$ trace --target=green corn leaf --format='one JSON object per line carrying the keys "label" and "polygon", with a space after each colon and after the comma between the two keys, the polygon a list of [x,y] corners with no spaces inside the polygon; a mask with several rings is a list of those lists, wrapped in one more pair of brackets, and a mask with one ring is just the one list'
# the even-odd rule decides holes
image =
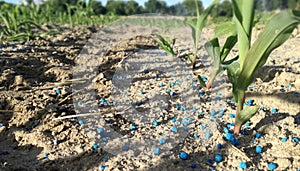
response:
{"label": "green corn leaf", "polygon": [[10,23],[12,26],[13,31],[17,32],[20,30],[18,30],[16,17],[14,13],[8,13],[8,16],[10,20]]}
{"label": "green corn leaf", "polygon": [[4,15],[0,13],[0,17],[1,19],[4,23],[6,28],[5,27],[6,31],[6,34],[11,34],[12,32],[12,30],[10,24],[8,20]]}
{"label": "green corn leaf", "polygon": [[196,24],[194,20],[192,19],[190,19],[186,21],[187,25],[191,28],[192,32],[192,36],[194,45],[196,44],[196,39],[197,41],[196,36]]}
{"label": "green corn leaf", "polygon": [[205,43],[204,47],[206,50],[209,56],[213,58],[214,66],[214,68],[218,68],[219,67],[221,62],[220,59],[220,49],[219,42],[218,38],[215,38],[210,41],[206,43]]}
{"label": "green corn leaf", "polygon": [[238,60],[239,58],[239,56],[237,56],[233,58],[222,63],[222,67],[225,68],[227,68],[224,66],[229,65],[234,62]]}
{"label": "green corn leaf", "polygon": [[56,29],[52,29],[50,30],[45,34],[50,35],[55,35],[61,33]]}
{"label": "green corn leaf", "polygon": [[42,28],[39,24],[38,24],[33,21],[34,20],[29,19],[27,20],[26,20],[22,22],[21,21],[18,25],[18,28],[24,26],[28,26],[32,25],[39,29],[40,30],[46,31],[43,29]]}
{"label": "green corn leaf", "polygon": [[206,87],[206,83],[205,83],[200,75],[197,76],[199,82],[201,86],[202,87]]}
{"label": "green corn leaf", "polygon": [[232,59],[225,62],[224,61],[228,55],[230,51],[236,43],[237,41],[237,36],[235,35],[236,36],[231,36],[226,39],[224,46],[223,46],[221,52],[218,38],[215,38],[205,44],[204,47],[206,50],[209,56],[211,56],[213,59],[213,68],[211,72],[210,79],[210,80],[207,84],[207,88],[210,88],[216,76],[220,74],[224,71],[226,67],[223,65],[228,65],[237,60],[239,58],[237,57],[236,57]]}
{"label": "green corn leaf", "polygon": [[[213,59],[213,69],[211,70],[210,79],[208,83],[207,84],[207,88],[210,88],[214,81],[217,76],[217,75],[221,74],[224,70],[221,57],[220,47],[218,38],[215,38],[205,44],[204,46],[209,56],[211,56]],[[225,44],[225,46],[228,46],[228,48],[230,48],[229,45],[230,43]],[[225,56],[224,60],[228,54],[229,53],[223,55]],[[226,47],[222,47],[225,49]]]}
{"label": "green corn leaf", "polygon": [[195,56],[191,55],[188,55],[188,58],[191,63],[193,63],[193,57]]}
{"label": "green corn leaf", "polygon": [[235,120],[235,124],[239,126],[243,125],[245,123],[251,119],[257,112],[259,108],[255,106],[249,106],[251,107],[247,107],[240,111],[237,116]]}
{"label": "green corn leaf", "polygon": [[228,21],[230,22],[224,22],[216,26],[215,31],[214,29],[215,35],[215,37],[230,36],[235,35],[237,34],[236,30],[236,26],[234,22],[232,21]]}
{"label": "green corn leaf", "polygon": [[251,37],[252,29],[254,14],[254,0],[233,0],[232,3],[233,4],[234,18],[236,25],[237,32],[238,36],[238,44],[239,54],[241,65],[242,66],[243,66],[245,58],[246,55],[250,47],[251,41]]}
{"label": "green corn leaf", "polygon": [[25,41],[29,40],[30,37],[31,36],[26,33],[20,33],[18,34],[17,34],[10,36],[5,40],[10,41],[21,41],[25,42]]}
{"label": "green corn leaf", "polygon": [[171,41],[171,46],[173,49],[173,45],[174,46],[176,42],[176,38],[173,38]]}
{"label": "green corn leaf", "polygon": [[39,35],[38,37],[42,37],[43,38],[47,36],[52,35],[52,36],[61,33],[59,31],[55,29],[52,29],[48,31],[40,34]]}
{"label": "green corn leaf", "polygon": [[255,71],[259,69],[260,67],[264,65],[271,52],[276,48],[284,43],[289,37],[293,30],[300,22],[300,11],[285,11],[273,17],[269,23],[268,23],[253,45],[247,54],[242,70],[238,79],[239,84],[238,87],[239,90],[246,90],[247,86],[251,84]]}
{"label": "green corn leaf", "polygon": [[221,55],[221,62],[223,63],[233,47],[234,47],[237,42],[237,35],[233,35],[228,37],[227,38],[223,47],[222,46],[220,57]]}
{"label": "green corn leaf", "polygon": [[174,56],[175,56],[175,51],[174,53],[173,47],[176,41],[176,39],[172,39],[171,41],[166,40],[165,38],[160,35],[156,34],[158,35],[156,35],[159,40],[158,42],[157,42],[159,46],[163,49],[164,49],[164,51]]}
{"label": "green corn leaf", "polygon": [[196,23],[192,20],[188,20],[187,23],[191,28],[192,30],[192,36],[194,44],[194,55],[196,55],[198,50],[198,46],[200,38],[201,33],[203,28],[204,28],[205,22],[208,16],[211,12],[215,5],[219,3],[219,0],[214,0],[212,4],[208,7],[206,8],[202,14],[200,14],[200,10],[198,6],[197,0],[195,0],[195,2],[197,10],[197,19]]}
{"label": "green corn leaf", "polygon": [[0,31],[0,41],[2,41],[4,33],[5,32]]}
{"label": "green corn leaf", "polygon": [[231,63],[232,64],[226,66],[227,72],[228,77],[232,84],[232,91],[234,99],[237,104],[238,101],[238,92],[236,86],[237,88],[238,81],[238,77],[240,73],[240,64],[238,62],[235,62]]}
{"label": "green corn leaf", "polygon": [[168,41],[160,35],[158,34],[156,35],[159,40],[160,40],[163,45],[170,45]]}

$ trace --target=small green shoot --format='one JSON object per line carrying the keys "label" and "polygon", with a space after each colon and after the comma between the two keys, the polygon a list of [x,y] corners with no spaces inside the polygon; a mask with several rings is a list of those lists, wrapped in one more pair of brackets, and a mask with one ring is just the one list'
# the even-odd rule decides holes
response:
{"label": "small green shoot", "polygon": [[158,35],[156,35],[159,41],[157,41],[158,45],[166,52],[172,55],[172,56],[176,56],[176,53],[174,51],[174,47],[176,40],[175,38],[174,38],[170,40],[169,40],[165,38],[160,35],[156,34]]}
{"label": "small green shoot", "polygon": [[192,20],[188,20],[187,23],[191,28],[192,30],[192,35],[194,46],[194,52],[193,57],[191,56],[189,56],[189,60],[193,63],[193,67],[194,69],[196,65],[196,61],[199,45],[199,44],[201,33],[205,25],[206,20],[208,16],[211,12],[215,5],[219,3],[219,0],[214,0],[212,4],[210,6],[206,8],[202,14],[200,14],[200,9],[197,2],[199,0],[195,0],[195,3],[197,11],[197,19],[196,23]]}
{"label": "small green shoot", "polygon": [[233,36],[229,36],[226,40],[223,47],[220,47],[218,38],[215,38],[205,44],[205,48],[208,53],[208,55],[212,57],[213,59],[213,67],[210,75],[210,79],[206,85],[207,88],[209,89],[217,75],[221,74],[230,64],[238,59],[238,56],[226,61],[225,60],[227,57],[231,49],[233,48],[237,41],[237,36],[235,35],[231,35]]}

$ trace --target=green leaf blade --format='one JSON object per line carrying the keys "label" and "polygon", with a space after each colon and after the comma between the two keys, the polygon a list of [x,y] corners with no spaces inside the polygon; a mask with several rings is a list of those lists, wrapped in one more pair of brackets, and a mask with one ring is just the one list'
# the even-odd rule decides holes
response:
{"label": "green leaf blade", "polygon": [[224,22],[216,26],[215,31],[214,29],[215,35],[215,37],[229,36],[236,35],[237,32],[235,23],[231,21],[229,22]]}
{"label": "green leaf blade", "polygon": [[233,47],[234,47],[237,42],[237,35],[231,35],[233,36],[229,36],[226,40],[224,46],[222,48],[220,56],[221,56],[221,62],[223,63]]}
{"label": "green leaf blade", "polygon": [[228,77],[230,81],[232,84],[232,91],[235,102],[237,102],[238,98],[238,93],[236,88],[238,83],[238,77],[240,73],[240,64],[238,62],[234,62],[230,64],[231,65],[226,66],[227,72]]}
{"label": "green leaf blade", "polygon": [[283,44],[289,37],[293,30],[300,22],[300,15],[296,16],[289,12],[285,11],[273,17],[272,19],[259,36],[247,54],[245,61],[242,67],[242,70],[238,82],[241,82],[238,86],[238,90],[246,90],[247,86],[251,84],[255,71],[259,69],[260,67],[264,65],[271,52],[276,48]]}
{"label": "green leaf blade", "polygon": [[254,0],[234,0],[232,1],[234,13],[234,19],[236,23],[237,30],[238,36],[238,44],[239,54],[241,65],[242,68],[246,57],[246,55],[250,47],[251,41],[252,28],[253,24],[254,12]]}
{"label": "green leaf blade", "polygon": [[202,87],[206,87],[206,83],[205,83],[200,75],[197,76],[199,82],[201,86]]}
{"label": "green leaf blade", "polygon": [[244,124],[252,118],[257,112],[259,108],[256,106],[251,106],[247,107],[240,111],[240,113],[238,113],[238,114],[235,121],[235,125],[240,126]]}

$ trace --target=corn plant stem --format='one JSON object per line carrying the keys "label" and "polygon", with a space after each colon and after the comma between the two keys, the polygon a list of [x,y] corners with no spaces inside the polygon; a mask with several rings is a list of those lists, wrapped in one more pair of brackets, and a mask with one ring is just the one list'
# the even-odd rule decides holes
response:
{"label": "corn plant stem", "polygon": [[[195,54],[194,53],[193,65],[193,69],[195,69],[196,65],[196,59],[197,55]],[[195,51],[195,53],[196,53],[196,52]]]}
{"label": "corn plant stem", "polygon": [[[238,101],[236,113],[236,118],[240,112],[241,111],[243,110],[243,105],[245,101],[245,90],[238,90]],[[238,134],[240,131],[242,125],[240,124],[242,123],[239,123],[235,122],[234,130],[234,134]]]}
{"label": "corn plant stem", "polygon": [[216,77],[217,73],[217,71],[213,71],[212,75],[211,73],[211,78],[206,85],[206,88],[209,89],[211,88],[212,84]]}

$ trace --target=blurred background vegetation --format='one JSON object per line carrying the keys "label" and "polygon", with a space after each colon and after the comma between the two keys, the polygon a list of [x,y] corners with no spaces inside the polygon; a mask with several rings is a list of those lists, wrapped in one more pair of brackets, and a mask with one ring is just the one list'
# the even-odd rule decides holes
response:
{"label": "blurred background vegetation", "polygon": [[[160,0],[149,0],[142,6],[134,0],[108,0],[104,6],[101,1],[93,0],[88,0],[84,1],[80,0],[44,0],[39,3],[34,5],[39,5],[41,10],[49,5],[57,12],[67,12],[67,5],[76,5],[81,4],[85,8],[91,7],[93,14],[98,15],[110,14],[121,15],[131,15],[145,13],[159,13],[172,15],[179,16],[196,16],[195,4],[194,0],[182,0],[182,2],[169,6],[167,5],[166,1]],[[300,0],[255,0],[255,9],[261,12],[266,11],[283,10],[288,8],[293,9],[300,9]],[[212,14],[213,17],[221,16],[232,17],[231,0],[224,0],[213,10]],[[30,5],[34,4],[34,0],[22,0],[19,4],[30,6]],[[0,6],[6,5],[10,6],[14,6],[17,4],[9,4],[2,0],[0,0]],[[203,1],[199,1],[200,9],[204,9],[202,2]]]}
{"label": "blurred background vegetation", "polygon": [[[148,0],[142,6],[134,0],[123,1],[121,0],[108,0],[106,4],[102,4],[100,1],[94,0],[41,0],[36,5],[34,0],[21,0],[18,4],[13,4],[0,0],[0,40],[24,40],[24,41],[51,34],[57,34],[57,31],[53,30],[47,30],[46,32],[42,26],[46,24],[51,25],[67,25],[71,28],[78,25],[104,25],[113,22],[121,16],[127,16],[136,14],[153,13],[158,13],[176,16],[186,16],[184,17],[196,16],[195,0],[183,0],[176,4],[168,6],[166,1],[158,0]],[[291,9],[300,9],[300,0],[256,0],[255,5],[256,13],[258,20],[267,21],[269,16],[278,10]],[[213,10],[210,17],[212,22],[221,22],[230,20],[232,16],[231,4],[231,0],[222,0]],[[198,1],[198,4],[202,12],[204,10],[203,1]]]}

